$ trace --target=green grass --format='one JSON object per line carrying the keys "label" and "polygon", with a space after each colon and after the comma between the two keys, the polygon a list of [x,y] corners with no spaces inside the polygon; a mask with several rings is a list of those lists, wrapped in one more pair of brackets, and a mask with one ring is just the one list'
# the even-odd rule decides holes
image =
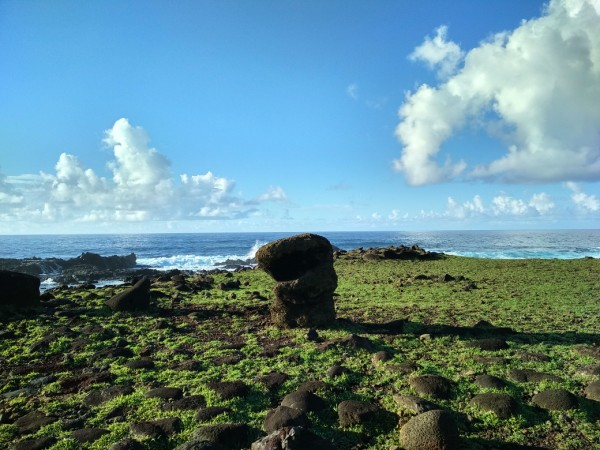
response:
{"label": "green grass", "polygon": [[[110,313],[102,302],[121,289],[109,287],[88,292],[73,290],[62,291],[56,296],[72,300],[87,312],[80,318],[62,314],[37,317],[14,317],[2,323],[0,329],[12,331],[16,338],[0,340],[0,395],[22,388],[44,373],[15,373],[17,366],[62,361],[66,352],[71,359],[54,372],[57,379],[32,395],[0,400],[0,412],[10,421],[34,409],[70,418],[89,391],[109,385],[102,383],[71,394],[62,393],[60,382],[80,373],[83,364],[113,374],[113,383],[132,385],[134,392],[93,407],[86,407],[85,425],[105,428],[111,432],[86,448],[100,450],[129,435],[128,423],[178,415],[185,428],[164,442],[143,441],[148,449],[170,449],[189,438],[197,425],[194,411],[163,411],[158,400],[144,397],[149,388],[160,386],[181,387],[186,395],[203,394],[210,406],[228,406],[232,411],[216,417],[211,423],[240,421],[260,430],[267,411],[304,381],[318,379],[327,384],[319,394],[329,403],[328,411],[310,415],[312,431],[334,441],[339,449],[386,449],[399,444],[398,417],[405,421],[409,416],[394,403],[393,394],[415,394],[408,382],[413,375],[438,374],[454,381],[453,396],[448,400],[429,399],[458,415],[462,449],[484,449],[500,443],[516,443],[560,449],[591,449],[600,447],[600,404],[582,398],[578,410],[549,412],[533,407],[529,399],[538,391],[549,388],[564,388],[579,396],[593,377],[577,374],[577,368],[599,362],[578,352],[576,346],[600,343],[600,261],[591,259],[571,260],[489,260],[449,257],[431,261],[365,261],[347,258],[335,262],[339,280],[335,298],[338,318],[346,319],[318,333],[323,340],[334,340],[353,333],[370,338],[374,345],[373,352],[336,346],[326,349],[306,339],[306,329],[280,329],[270,324],[268,309],[275,281],[258,269],[234,274],[243,285],[235,291],[222,291],[216,286],[227,278],[217,273],[211,293],[178,293],[179,306],[170,306],[176,291],[171,283],[153,283],[153,290],[165,294],[155,299],[151,310],[140,314]],[[377,402],[388,414],[382,422],[341,429],[337,423],[337,404],[349,399]],[[466,346],[470,338],[456,331],[482,320],[515,331],[505,337],[510,348],[492,353]],[[486,391],[505,392],[517,400],[520,414],[504,420],[468,404],[471,396]],[[248,397],[222,400],[207,387],[209,382],[241,380],[251,386]],[[29,437],[52,435],[58,439],[52,450],[78,448],[60,421],[44,427]],[[561,377],[562,381],[519,383],[508,378],[509,369],[527,368]],[[134,358],[96,359],[88,363],[95,353],[122,340],[134,354]],[[286,373],[290,378],[276,392],[270,392],[254,379],[273,370]],[[405,318],[404,333],[391,335],[373,333],[368,324]],[[482,372],[508,380],[508,386],[500,390],[480,389],[472,380]],[[71,344],[84,325],[102,325],[107,331],[88,335],[90,342],[72,353]],[[156,369],[135,371],[125,368],[123,363],[147,353],[155,360]],[[76,336],[56,336],[45,349],[31,350],[32,346],[61,326],[71,327]],[[20,440],[14,424],[0,424],[0,449]],[[394,365],[411,360],[419,365],[415,374],[403,375],[394,370]],[[127,421],[110,423],[104,417],[117,407],[126,410]],[[350,370],[339,378],[328,378],[325,371],[337,362]],[[371,362],[372,353],[387,349],[392,360],[376,365]],[[201,371],[180,370],[175,366],[189,359],[200,361]],[[544,354],[549,361],[525,361],[519,356],[525,353]],[[275,345],[280,349],[275,356],[266,356],[263,349]],[[481,357],[500,356],[504,361],[478,362]],[[234,354],[242,356],[238,362],[219,364]],[[444,282],[438,279],[447,273],[457,280]],[[269,300],[251,299],[255,291]],[[432,334],[430,339],[418,339],[424,333]],[[476,289],[464,289],[470,282]]]}

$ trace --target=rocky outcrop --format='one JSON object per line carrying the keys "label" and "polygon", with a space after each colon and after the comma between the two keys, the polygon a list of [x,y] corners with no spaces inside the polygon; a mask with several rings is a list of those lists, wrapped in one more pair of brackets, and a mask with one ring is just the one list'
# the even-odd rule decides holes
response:
{"label": "rocky outcrop", "polygon": [[333,294],[337,286],[337,276],[333,267],[333,249],[329,241],[324,237],[313,234],[302,234],[272,242],[260,248],[256,254],[258,266],[268,273],[278,282],[274,290],[276,298],[271,308],[271,315],[275,324],[284,327],[312,327],[330,324],[335,321],[335,314]]}
{"label": "rocky outcrop", "polygon": [[11,306],[19,308],[35,307],[39,305],[40,299],[40,279],[34,276],[22,273],[0,270],[0,307],[5,306]]}

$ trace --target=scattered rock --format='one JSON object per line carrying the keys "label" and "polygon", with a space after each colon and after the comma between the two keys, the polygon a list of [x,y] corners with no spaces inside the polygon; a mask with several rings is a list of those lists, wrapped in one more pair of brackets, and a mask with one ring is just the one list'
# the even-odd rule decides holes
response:
{"label": "scattered rock", "polygon": [[162,388],[157,388],[149,390],[146,394],[146,397],[151,398],[159,398],[165,400],[177,400],[183,397],[183,391],[179,388],[160,387]]}
{"label": "scattered rock", "polygon": [[133,393],[133,389],[128,386],[109,386],[109,387],[94,391],[91,392],[84,398],[83,403],[89,406],[97,406],[107,401],[122,395],[128,395]]}
{"label": "scattered rock", "polygon": [[33,411],[17,419],[14,424],[18,429],[21,434],[31,433],[36,431],[42,427],[58,420],[56,416],[47,415],[39,411]]}
{"label": "scattered rock", "polygon": [[26,439],[22,440],[18,442],[11,447],[11,450],[42,450],[50,447],[56,442],[56,438],[52,436],[43,436],[45,437]]}
{"label": "scattered rock", "polygon": [[297,391],[301,391],[301,390],[315,393],[316,392],[322,389],[326,388],[327,384],[324,382],[320,380],[310,380],[303,382],[297,389]]}
{"label": "scattered rock", "polygon": [[381,365],[381,363],[385,362],[390,360],[392,356],[389,352],[385,351],[377,351],[371,358],[371,360],[374,365]]}
{"label": "scattered rock", "polygon": [[576,372],[577,374],[587,376],[600,376],[600,364],[595,364],[597,365],[592,365],[580,367]]}
{"label": "scattered rock", "polygon": [[256,378],[255,381],[264,385],[270,391],[278,388],[289,378],[286,374],[278,372],[271,372],[267,374]]}
{"label": "scattered rock", "polygon": [[267,436],[251,444],[251,450],[305,450],[309,449],[314,450],[334,450],[337,448],[329,442],[302,427],[285,427],[272,432]]}
{"label": "scattered rock", "polygon": [[419,366],[415,362],[411,361],[407,361],[397,364],[391,364],[386,366],[386,369],[404,375],[408,375],[418,370]]}
{"label": "scattered rock", "polygon": [[459,437],[457,425],[448,411],[440,410],[433,410],[418,415],[410,419],[400,430],[400,440],[403,447],[407,450],[459,450]]}
{"label": "scattered rock", "polygon": [[475,380],[475,384],[483,388],[501,389],[506,386],[506,382],[499,378],[491,375],[485,374],[481,374],[476,376]]}
{"label": "scattered rock", "polygon": [[150,292],[151,282],[147,277],[143,277],[132,287],[125,290],[114,296],[105,303],[112,311],[134,311],[148,308],[150,304]]}
{"label": "scattered rock", "polygon": [[296,409],[303,412],[315,412],[320,411],[326,408],[327,404],[325,400],[313,393],[306,390],[297,390],[285,396],[280,405]]}
{"label": "scattered rock", "polygon": [[586,398],[597,401],[600,401],[600,381],[596,380],[597,381],[593,381],[587,385],[584,391]]}
{"label": "scattered rock", "polygon": [[241,397],[247,395],[249,391],[249,387],[245,383],[241,381],[233,381],[229,382],[211,382],[206,385],[217,394],[222,399],[230,399],[236,397]]}
{"label": "scattered rock", "polygon": [[561,382],[562,380],[560,377],[550,374],[539,372],[529,369],[513,369],[509,371],[509,377],[519,382],[529,382],[538,383],[542,381],[552,381]]}
{"label": "scattered rock", "polygon": [[201,395],[191,395],[172,402],[166,403],[161,408],[166,411],[183,410],[195,410],[203,407],[206,405],[205,398]]}
{"label": "scattered rock", "polygon": [[492,411],[499,417],[505,419],[517,413],[517,403],[511,396],[501,393],[483,393],[475,396],[470,400],[470,405],[475,405],[486,411]]}
{"label": "scattered rock", "polygon": [[550,358],[546,355],[539,353],[524,352],[519,354],[520,359],[525,362],[549,362]]}
{"label": "scattered rock", "polygon": [[487,339],[481,339],[467,342],[465,345],[468,347],[476,348],[487,351],[497,351],[509,348],[508,344],[504,340],[496,338],[491,338]]}
{"label": "scattered rock", "polygon": [[124,365],[126,367],[133,370],[148,369],[153,369],[155,366],[154,362],[151,358],[147,357],[144,357],[139,359],[126,362]]}
{"label": "scattered rock", "polygon": [[393,397],[395,401],[401,408],[417,414],[421,414],[421,413],[440,408],[433,403],[429,401],[416,396],[410,395],[404,395],[394,394]]}
{"label": "scattered rock", "polygon": [[335,364],[335,365],[331,367],[327,370],[326,375],[331,378],[336,378],[344,374],[349,372],[349,370],[341,365],[339,364]]}
{"label": "scattered rock", "polygon": [[309,423],[305,412],[298,409],[282,405],[270,411],[269,411],[264,421],[263,427],[266,432],[270,433],[280,428],[298,426],[307,427]]}
{"label": "scattered rock", "polygon": [[351,400],[343,401],[338,405],[338,415],[340,426],[344,428],[353,425],[365,423],[374,419],[381,410],[379,406],[373,403]]}
{"label": "scattered rock", "polygon": [[552,389],[543,391],[533,396],[532,402],[543,409],[552,410],[567,410],[576,408],[578,403],[576,396],[566,390],[560,389]]}
{"label": "scattered rock", "polygon": [[95,441],[104,435],[109,433],[109,431],[105,429],[95,428],[84,428],[72,432],[71,437],[76,440],[81,444],[90,443]]}
{"label": "scattered rock", "polygon": [[243,449],[248,448],[251,442],[251,434],[250,429],[247,424],[231,423],[227,423],[225,424],[219,424],[202,426],[196,429],[193,435],[193,441],[206,441],[232,449]]}
{"label": "scattered rock", "polygon": [[210,407],[202,408],[197,411],[196,418],[197,421],[202,422],[208,421],[219,415],[224,413],[231,412],[231,408],[220,406],[214,406]]}
{"label": "scattered rock", "polygon": [[410,386],[418,393],[438,398],[445,399],[449,398],[451,394],[452,385],[451,381],[443,377],[435,375],[424,375],[422,376],[414,377],[409,382]]}
{"label": "scattered rock", "polygon": [[120,441],[112,445],[108,450],[143,450],[146,448],[141,443],[134,439],[130,438],[125,439]]}

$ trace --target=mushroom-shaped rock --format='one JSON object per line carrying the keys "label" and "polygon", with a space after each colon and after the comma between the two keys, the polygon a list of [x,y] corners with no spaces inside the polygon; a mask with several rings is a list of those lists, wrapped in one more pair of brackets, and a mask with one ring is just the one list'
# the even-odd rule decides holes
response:
{"label": "mushroom-shaped rock", "polygon": [[407,450],[459,450],[459,438],[457,426],[451,415],[448,411],[440,410],[431,410],[411,418],[400,430],[400,440],[403,447]]}

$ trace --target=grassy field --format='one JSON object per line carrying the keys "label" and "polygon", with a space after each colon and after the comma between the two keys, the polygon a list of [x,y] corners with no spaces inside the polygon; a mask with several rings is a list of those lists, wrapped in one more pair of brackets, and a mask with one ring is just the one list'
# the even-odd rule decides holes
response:
{"label": "grassy field", "polygon": [[[600,340],[600,260],[490,260],[448,257],[430,261],[408,260],[367,261],[343,257],[335,262],[339,281],[335,296],[338,324],[318,331],[319,341],[307,340],[307,329],[282,330],[270,324],[269,311],[274,281],[257,269],[232,274],[242,283],[239,289],[221,290],[218,283],[232,279],[225,274],[215,274],[212,289],[188,292],[176,291],[173,281],[153,282],[153,308],[137,314],[112,313],[103,303],[122,288],[66,289],[55,292],[55,305],[34,316],[13,316],[0,323],[0,448],[7,448],[24,438],[55,437],[51,450],[85,448],[101,450],[132,434],[131,424],[167,417],[182,419],[178,430],[161,439],[135,435],[149,449],[171,449],[187,440],[198,426],[207,423],[238,422],[250,425],[260,437],[265,416],[286,395],[307,380],[323,380],[324,386],[316,393],[327,401],[328,409],[309,415],[312,431],[334,442],[339,449],[381,449],[400,448],[399,428],[413,413],[402,409],[394,400],[395,394],[416,394],[409,382],[413,377],[426,374],[440,375],[452,381],[452,393],[448,399],[428,398],[456,415],[463,449],[518,448],[595,449],[600,447],[600,403],[584,398],[584,387],[599,377],[581,369],[600,364],[597,351]],[[186,395],[204,395],[207,406],[223,406],[230,409],[206,422],[196,420],[196,410],[168,410],[162,400],[144,395],[155,387],[180,387]],[[339,402],[351,399],[377,403],[385,412],[377,422],[340,428],[336,411]],[[517,401],[518,412],[505,420],[471,405],[468,400],[480,392],[505,392]],[[546,411],[532,404],[532,395],[550,388],[563,388],[578,396],[578,408],[564,411]],[[20,434],[15,419],[35,410],[59,419],[28,434]],[[250,389],[245,395],[224,399],[209,386],[213,381],[243,381]],[[114,385],[131,387],[131,392],[94,405],[86,403],[89,393]],[[89,426],[109,431],[92,443],[81,444],[71,437],[74,430]],[[507,342],[509,348],[489,352],[468,344],[481,337],[499,337]],[[554,376],[538,382],[520,382],[509,377],[512,369],[528,369]],[[482,389],[474,383],[475,376],[486,373],[507,381],[503,389]],[[369,349],[326,343],[357,334],[372,341]],[[258,378],[274,371],[287,375],[286,382],[270,390]],[[130,369],[124,364],[143,356],[153,359],[153,369]],[[481,320],[510,330],[489,330],[488,334],[472,326]],[[402,319],[402,326],[393,333],[375,325]],[[328,377],[327,370],[337,363],[348,369],[342,376]],[[384,350],[389,358],[383,362],[372,361],[373,354]],[[115,348],[127,349],[130,355],[118,356],[104,350]],[[414,362],[411,374],[398,368]]]}

